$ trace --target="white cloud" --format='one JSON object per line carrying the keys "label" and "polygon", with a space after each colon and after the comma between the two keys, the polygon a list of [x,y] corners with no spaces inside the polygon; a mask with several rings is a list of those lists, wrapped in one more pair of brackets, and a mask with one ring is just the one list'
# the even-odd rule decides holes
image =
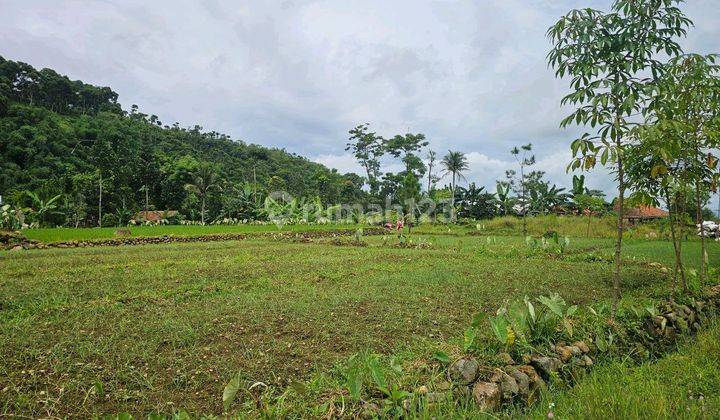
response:
{"label": "white cloud", "polygon": [[[285,148],[342,170],[357,170],[344,151],[348,128],[369,121],[378,132],[389,135],[408,130],[426,133],[432,148],[441,154],[449,149],[467,152],[472,166],[467,179],[483,184],[503,175],[510,147],[532,141],[541,164],[552,181],[567,184],[571,177],[563,172],[568,160],[567,145],[579,129],[560,130],[557,125],[567,112],[558,106],[568,82],[556,80],[544,61],[549,45],[544,32],[559,16],[576,7],[607,8],[611,0],[503,0],[440,2],[361,0],[334,1],[313,0],[259,1],[141,1],[105,2],[0,0],[0,53],[7,58],[54,69],[87,82],[114,87],[125,108],[136,102],[144,112],[157,114],[164,123],[198,124],[255,143]],[[682,5],[696,24],[684,46],[703,53],[720,51],[717,0],[695,0]],[[598,171],[596,184],[611,186],[611,178]]]}

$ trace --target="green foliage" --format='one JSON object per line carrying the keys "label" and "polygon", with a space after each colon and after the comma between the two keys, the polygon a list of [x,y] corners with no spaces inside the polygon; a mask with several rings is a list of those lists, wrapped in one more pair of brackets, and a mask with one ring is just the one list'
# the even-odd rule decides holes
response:
{"label": "green foliage", "polygon": [[[10,199],[27,190],[45,197],[61,195],[72,199],[74,205],[61,208],[63,216],[44,214],[42,223],[97,226],[99,197],[98,176],[102,174],[104,183],[102,213],[111,214],[124,207],[133,211],[145,209],[147,196],[151,210],[178,210],[187,218],[202,219],[201,196],[191,199],[198,191],[185,189],[186,184],[195,184],[200,166],[213,166],[217,186],[251,184],[253,203],[261,203],[274,177],[282,181],[287,192],[296,196],[319,197],[325,202],[357,202],[365,199],[360,176],[353,174],[340,174],[321,165],[278,149],[270,149],[236,140],[220,133],[203,131],[202,127],[181,128],[178,124],[170,126],[161,124],[155,116],[140,113],[135,106],[128,113],[121,110],[115,93],[108,89],[71,81],[49,69],[38,71],[26,64],[0,58],[0,86],[13,86],[6,98],[6,111],[0,113],[0,137],[3,143],[0,149],[0,192],[10,204],[21,206],[30,204]],[[225,194],[211,188],[205,194],[207,221],[229,216],[228,212],[243,213],[242,219],[258,217],[254,212],[224,201]]]}
{"label": "green foliage", "polygon": [[573,337],[572,318],[579,307],[573,305],[568,305],[559,294],[554,293],[549,296],[539,296],[535,302],[541,304],[538,306],[526,296],[523,301],[515,301],[511,304],[507,304],[499,308],[495,316],[487,317],[495,339],[507,350],[511,350],[517,346],[522,350],[544,343],[548,343],[557,338],[557,325],[561,326],[566,337]]}

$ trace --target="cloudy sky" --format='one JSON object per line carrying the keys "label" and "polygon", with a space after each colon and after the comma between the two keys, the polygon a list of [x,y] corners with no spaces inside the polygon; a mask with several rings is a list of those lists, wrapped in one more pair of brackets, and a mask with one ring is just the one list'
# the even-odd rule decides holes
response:
{"label": "cloudy sky", "polygon": [[[578,129],[560,130],[557,124],[567,112],[558,106],[568,84],[554,79],[544,60],[550,46],[544,32],[559,16],[576,7],[607,8],[611,0],[500,0],[444,1],[397,0],[273,1],[62,1],[0,0],[0,55],[40,67],[50,67],[74,79],[113,87],[125,109],[137,103],[143,112],[158,115],[165,124],[198,125],[250,142],[287,149],[344,172],[360,170],[344,149],[349,128],[368,121],[376,132],[388,136],[409,131],[424,133],[441,155],[449,149],[467,152],[471,165],[467,179],[491,187],[513,163],[508,152],[512,146],[533,142],[540,168],[556,183],[567,186],[571,177],[564,170],[569,159],[568,144]],[[720,8],[717,0],[688,0],[684,9],[696,26],[683,43],[685,50],[704,53],[720,52]],[[612,180],[602,171],[589,176],[590,186],[611,191]]]}

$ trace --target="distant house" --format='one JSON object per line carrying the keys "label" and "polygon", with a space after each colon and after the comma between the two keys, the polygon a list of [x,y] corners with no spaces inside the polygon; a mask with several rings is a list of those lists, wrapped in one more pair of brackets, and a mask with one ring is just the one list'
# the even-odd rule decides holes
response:
{"label": "distant house", "polygon": [[[638,206],[640,207],[626,208],[623,215],[624,220],[632,224],[659,219],[667,218],[669,214],[667,211],[655,207],[647,206]],[[616,204],[615,211],[618,211],[618,206]]]}
{"label": "distant house", "polygon": [[167,210],[163,211],[140,211],[134,216],[134,220],[139,221],[143,221],[158,222],[163,219],[165,219],[176,216],[179,212],[172,210]]}

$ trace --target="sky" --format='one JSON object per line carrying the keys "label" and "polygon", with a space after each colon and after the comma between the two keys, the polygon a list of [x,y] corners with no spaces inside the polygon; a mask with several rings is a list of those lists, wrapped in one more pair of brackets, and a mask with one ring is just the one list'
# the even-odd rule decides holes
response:
{"label": "sky", "polygon": [[[562,15],[574,8],[592,7],[606,10],[611,0],[477,0],[473,1],[365,0],[305,1],[298,0],[192,1],[68,1],[0,0],[0,55],[41,68],[49,67],[74,79],[115,89],[125,110],[136,103],[144,113],[158,115],[164,124],[199,125],[250,143],[282,148],[344,172],[362,172],[352,156],[345,151],[349,128],[368,122],[373,130],[386,137],[407,132],[424,133],[439,156],[452,149],[466,152],[470,165],[466,180],[494,189],[495,181],[516,165],[509,152],[512,147],[532,142],[538,162],[534,169],[546,171],[549,181],[569,187],[572,175],[564,171],[570,159],[569,144],[582,130],[577,128],[559,129],[559,121],[570,112],[560,107],[560,100],[568,91],[568,80],[557,80],[544,59],[551,46],[544,32]],[[689,0],[682,7],[696,25],[681,43],[687,52],[720,53],[720,0]],[[602,169],[588,174],[587,186],[605,190],[610,198],[615,196],[612,177]],[[386,161],[383,170],[396,170],[398,166]]]}

